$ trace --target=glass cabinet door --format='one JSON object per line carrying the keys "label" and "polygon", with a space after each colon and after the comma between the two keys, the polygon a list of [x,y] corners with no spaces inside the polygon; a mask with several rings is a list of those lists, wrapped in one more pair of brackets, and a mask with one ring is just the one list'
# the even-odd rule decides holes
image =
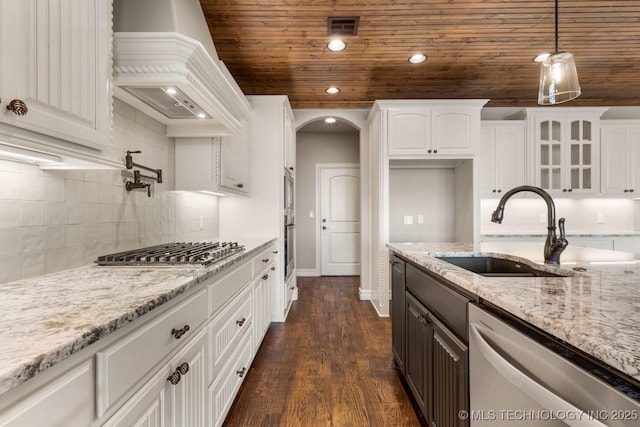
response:
{"label": "glass cabinet door", "polygon": [[592,189],[592,168],[593,164],[592,157],[592,150],[593,144],[591,127],[591,121],[583,120],[574,120],[570,122],[569,154],[570,168],[570,181],[568,184],[570,190],[588,190]]}
{"label": "glass cabinet door", "polygon": [[539,169],[540,180],[539,184],[543,189],[554,190],[562,190],[562,129],[561,122],[556,120],[545,120],[538,123],[538,131]]}

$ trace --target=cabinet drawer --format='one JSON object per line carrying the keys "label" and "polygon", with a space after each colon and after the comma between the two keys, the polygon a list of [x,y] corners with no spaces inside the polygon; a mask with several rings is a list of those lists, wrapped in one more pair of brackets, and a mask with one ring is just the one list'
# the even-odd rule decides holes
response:
{"label": "cabinet drawer", "polygon": [[227,302],[247,284],[252,280],[252,263],[249,261],[238,267],[223,278],[214,282],[214,283],[209,286],[209,316],[214,315],[221,307],[225,306]]}
{"label": "cabinet drawer", "polygon": [[276,254],[273,253],[275,247],[270,247],[261,253],[253,259],[253,272],[254,276],[255,276],[262,272],[268,266],[274,261]]}
{"label": "cabinet drawer", "polygon": [[43,426],[58,427],[85,427],[90,424],[93,419],[93,404],[92,400],[93,374],[90,362],[86,362],[60,377],[50,384],[0,414],[0,426],[7,427]]}
{"label": "cabinet drawer", "polygon": [[209,390],[209,404],[211,420],[208,425],[213,426],[221,426],[248,371],[253,357],[253,348],[252,344],[251,333],[247,333],[243,338],[237,350],[224,367],[215,382]]}
{"label": "cabinet drawer", "polygon": [[[96,354],[97,370],[97,411],[98,417],[102,416],[109,407],[119,399],[173,350],[187,341],[207,319],[207,305],[206,290],[203,289],[193,296],[182,302],[157,318],[139,327],[132,333],[108,348]],[[172,330],[183,329],[187,324],[190,328],[181,338],[175,338]]]}
{"label": "cabinet drawer", "polygon": [[225,309],[221,311],[209,325],[210,365],[209,371],[210,375],[209,382],[213,381],[236,348],[239,342],[246,332],[253,325],[252,300],[252,287],[248,286],[245,290],[234,299]]}
{"label": "cabinet drawer", "polygon": [[467,304],[469,300],[461,294],[441,283],[430,275],[416,268],[410,264],[406,264],[406,287],[411,293],[431,311],[435,313],[443,323],[466,342],[468,342],[467,319]]}

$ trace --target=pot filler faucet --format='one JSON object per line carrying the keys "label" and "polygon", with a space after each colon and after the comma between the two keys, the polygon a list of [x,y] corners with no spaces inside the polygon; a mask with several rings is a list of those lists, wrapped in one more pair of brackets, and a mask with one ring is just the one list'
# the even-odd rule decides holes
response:
{"label": "pot filler faucet", "polygon": [[519,192],[527,191],[535,193],[541,196],[546,203],[548,213],[547,236],[544,248],[544,264],[560,264],[560,255],[569,243],[565,237],[565,230],[564,228],[565,218],[560,218],[558,222],[560,233],[560,237],[556,238],[555,210],[555,206],[551,197],[547,192],[540,188],[531,186],[518,186],[505,193],[500,200],[496,209],[492,214],[491,221],[500,224],[503,218],[505,204],[510,197]]}

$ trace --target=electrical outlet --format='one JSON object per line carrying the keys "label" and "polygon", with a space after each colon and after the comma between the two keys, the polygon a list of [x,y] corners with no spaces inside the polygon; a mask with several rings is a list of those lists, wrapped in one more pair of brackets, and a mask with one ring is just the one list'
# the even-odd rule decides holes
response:
{"label": "electrical outlet", "polygon": [[420,224],[424,224],[424,215],[418,215],[417,218],[417,223]]}
{"label": "electrical outlet", "polygon": [[413,224],[413,216],[409,215],[405,215],[404,218],[404,223],[405,225],[409,225]]}
{"label": "electrical outlet", "polygon": [[604,223],[604,214],[602,213],[597,213],[597,223],[601,224]]}

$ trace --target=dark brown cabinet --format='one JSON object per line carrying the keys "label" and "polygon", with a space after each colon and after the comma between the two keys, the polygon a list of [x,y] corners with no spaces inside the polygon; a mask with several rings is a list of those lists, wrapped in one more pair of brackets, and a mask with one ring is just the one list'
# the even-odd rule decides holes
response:
{"label": "dark brown cabinet", "polygon": [[397,368],[403,373],[405,372],[404,359],[405,361],[405,263],[401,258],[392,255],[391,259],[392,283],[392,303],[391,310],[392,332],[392,349],[394,361]]}
{"label": "dark brown cabinet", "polygon": [[[404,355],[402,372],[406,382],[424,418],[430,427],[468,427],[468,420],[458,417],[459,411],[469,411],[468,383],[468,346],[466,329],[467,317],[467,298],[439,281],[433,276],[406,261],[401,276],[400,271],[392,273],[393,308],[396,312],[396,296],[403,301],[404,333],[400,328],[392,327],[394,351],[394,360],[398,357],[395,348],[403,340]],[[398,296],[400,278],[405,288],[404,298]],[[404,262],[401,258],[393,256],[391,261]],[[396,313],[392,313],[392,321],[398,323]],[[401,264],[393,264],[394,269]],[[394,336],[400,332],[402,337]]]}

